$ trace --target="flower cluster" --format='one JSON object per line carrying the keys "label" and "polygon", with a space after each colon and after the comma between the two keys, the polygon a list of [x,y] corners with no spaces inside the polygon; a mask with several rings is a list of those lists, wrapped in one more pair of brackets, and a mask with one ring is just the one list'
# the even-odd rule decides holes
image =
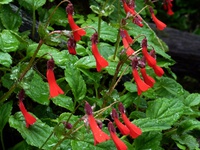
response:
{"label": "flower cluster", "polygon": [[[86,102],[85,105],[85,110],[87,117],[87,122],[88,122],[94,138],[94,145],[104,142],[110,139],[111,138],[116,146],[118,150],[127,150],[127,147],[123,141],[117,136],[115,128],[112,122],[110,121],[108,124],[108,130],[110,134],[110,136],[103,131],[102,130],[97,123],[97,122],[94,117],[92,109],[88,102]],[[118,108],[120,112],[122,119],[124,123],[120,122],[119,117],[117,112],[113,107],[111,115],[114,121],[114,122],[122,135],[129,135],[133,138],[135,139],[136,138],[142,134],[142,130],[130,121],[127,116],[126,116],[124,107],[122,103],[120,103]]]}
{"label": "flower cluster", "polygon": [[169,15],[173,15],[174,13],[172,10],[172,5],[173,7],[172,2],[174,0],[164,0],[163,5],[164,9],[167,10],[167,14]]}

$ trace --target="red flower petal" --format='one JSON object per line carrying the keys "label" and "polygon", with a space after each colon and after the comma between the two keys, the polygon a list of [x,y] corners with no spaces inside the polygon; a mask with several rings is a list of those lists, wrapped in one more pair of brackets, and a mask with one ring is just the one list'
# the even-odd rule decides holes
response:
{"label": "red flower petal", "polygon": [[149,89],[151,87],[148,85],[142,80],[141,79],[136,68],[132,70],[132,73],[137,86],[138,94],[139,95],[143,92]]}
{"label": "red flower petal", "polygon": [[152,67],[156,65],[156,61],[155,58],[152,57],[147,51],[147,50],[146,46],[142,46],[142,52],[149,66]]}
{"label": "red flower petal", "polygon": [[152,20],[153,20],[156,25],[157,29],[162,30],[166,27],[166,24],[162,22],[158,19],[156,17],[154,13],[151,13]]}
{"label": "red flower petal", "polygon": [[74,21],[72,14],[68,14],[68,21],[70,26],[73,31],[73,33],[75,41],[79,41],[81,38],[82,35],[83,37],[86,33],[85,30],[84,30],[77,25]]}
{"label": "red flower petal", "polygon": [[122,123],[120,122],[118,118],[114,118],[114,120],[116,124],[122,135],[127,135],[131,132],[130,131],[127,127],[128,126],[126,126]]}
{"label": "red flower petal", "polygon": [[125,39],[127,40],[128,44],[132,44],[133,40],[130,36],[126,30],[123,30],[123,31],[125,35]]}
{"label": "red flower petal", "polygon": [[126,51],[127,56],[129,56],[133,54],[134,52],[134,51],[130,46],[127,41],[126,38],[122,38],[122,43],[123,41],[124,48]]}
{"label": "red flower petal", "polygon": [[36,122],[36,118],[29,113],[26,109],[22,101],[23,100],[19,100],[19,106],[20,110],[22,113],[25,119],[27,129],[28,127],[29,129],[29,126],[34,124]]}
{"label": "red flower petal", "polygon": [[100,69],[107,67],[108,65],[108,63],[106,59],[101,56],[99,52],[96,44],[94,43],[92,43],[92,52],[95,58],[96,62],[96,68],[98,72],[102,70]]}
{"label": "red flower petal", "polygon": [[163,69],[157,65],[156,64],[153,68],[155,73],[156,73],[157,76],[161,77],[164,73]]}
{"label": "red flower petal", "polygon": [[135,10],[134,10],[129,7],[128,6],[124,0],[123,5],[124,9],[127,14],[128,12],[134,16],[135,14],[136,16],[136,14]]}
{"label": "red flower petal", "polygon": [[46,75],[49,86],[50,92],[50,98],[52,98],[58,96],[60,94],[64,94],[63,90],[57,85],[55,78],[54,73],[52,69],[47,69],[47,71]]}
{"label": "red flower petal", "polygon": [[91,130],[93,134],[94,140],[94,145],[98,144],[99,143],[103,142],[110,139],[110,137],[104,132],[100,129],[95,120],[93,116],[94,115],[88,115],[88,119]]}
{"label": "red flower petal", "polygon": [[131,121],[127,118],[126,114],[122,113],[122,118],[125,124],[129,129],[130,131],[130,136],[133,138],[137,138],[140,134],[141,136],[142,132],[141,129],[134,124],[130,122]]}
{"label": "red flower petal", "polygon": [[144,82],[150,86],[151,87],[154,85],[155,81],[153,78],[147,75],[146,70],[145,68],[141,68],[140,71],[144,80]]}

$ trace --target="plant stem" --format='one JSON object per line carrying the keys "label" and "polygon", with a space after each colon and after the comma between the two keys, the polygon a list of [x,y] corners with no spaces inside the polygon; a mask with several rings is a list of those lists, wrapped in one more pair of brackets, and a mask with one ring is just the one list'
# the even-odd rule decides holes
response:
{"label": "plant stem", "polygon": [[98,16],[98,39],[100,39],[101,26],[101,23],[102,17],[100,13]]}
{"label": "plant stem", "polygon": [[35,8],[33,8],[33,19],[32,32],[32,39],[34,39],[35,34],[36,20]]}
{"label": "plant stem", "polygon": [[1,137],[1,141],[2,149],[5,150],[5,147],[3,137],[3,132],[2,130],[0,135]]}
{"label": "plant stem", "polygon": [[113,58],[114,61],[115,59],[116,58],[119,47],[120,39],[120,28],[118,31],[116,45],[115,46],[115,50]]}

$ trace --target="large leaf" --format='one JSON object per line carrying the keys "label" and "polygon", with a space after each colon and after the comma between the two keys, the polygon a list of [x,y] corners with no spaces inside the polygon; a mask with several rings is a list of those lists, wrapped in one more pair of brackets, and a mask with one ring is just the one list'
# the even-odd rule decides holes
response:
{"label": "large leaf", "polygon": [[12,58],[9,53],[0,52],[0,64],[6,67],[10,67],[10,66],[12,63]]}
{"label": "large leaf", "polygon": [[44,105],[48,105],[49,103],[49,89],[47,83],[43,81],[43,80],[37,73],[33,72],[34,73],[31,73],[29,77],[24,78],[22,82],[21,81],[21,85],[25,91],[26,94],[33,100],[39,103]]}
{"label": "large leaf", "polygon": [[177,121],[181,116],[183,114],[184,106],[181,100],[177,99],[171,99],[161,98],[159,99],[158,99],[148,103],[148,107],[146,112],[146,116],[152,119],[157,119],[163,123],[165,123],[167,125],[171,125]]}
{"label": "large leaf", "polygon": [[[9,122],[10,126],[18,130],[18,131],[22,136],[28,144],[33,146],[40,147],[43,145],[46,140],[50,135],[53,130],[53,128],[52,128],[39,120],[39,119],[32,125],[28,128],[26,128],[25,121],[23,116],[21,112],[17,112],[9,118]],[[53,135],[47,142],[44,146],[44,149],[52,149],[52,148],[57,142],[55,136]]]}
{"label": "large leaf", "polygon": [[159,132],[147,132],[149,133],[144,133],[136,139],[135,140],[134,142],[135,150],[145,150],[149,149],[156,150],[162,150],[161,146],[160,145],[161,140],[162,138],[162,134]]}
{"label": "large leaf", "polygon": [[80,100],[84,98],[87,90],[86,89],[86,85],[84,80],[80,73],[80,72],[73,64],[69,63],[66,67],[65,72],[65,78],[69,85],[76,100]]}
{"label": "large leaf", "polygon": [[0,14],[0,18],[4,27],[7,29],[12,30],[18,30],[18,29],[20,26],[22,22],[22,20],[18,13],[13,12],[10,6],[8,5],[4,5],[1,9]]}
{"label": "large leaf", "polygon": [[1,34],[0,32],[0,49],[5,52],[9,52],[16,51],[18,48],[20,43],[15,36],[16,35],[14,35],[8,30],[3,30]]}
{"label": "large leaf", "polygon": [[46,3],[46,0],[19,0],[20,5],[24,7],[29,10],[35,10],[42,6]]}
{"label": "large leaf", "polygon": [[8,120],[11,114],[12,106],[12,101],[5,103],[1,106],[0,107],[0,117],[1,115],[0,120],[0,131],[1,133]]}
{"label": "large leaf", "polygon": [[1,4],[7,4],[13,1],[11,0],[1,0],[0,3]]}

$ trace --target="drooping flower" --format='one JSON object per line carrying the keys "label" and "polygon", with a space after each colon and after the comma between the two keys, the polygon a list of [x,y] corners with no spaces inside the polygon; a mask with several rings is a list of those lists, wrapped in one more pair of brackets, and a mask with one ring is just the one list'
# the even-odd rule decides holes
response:
{"label": "drooping flower", "polygon": [[56,81],[53,70],[54,68],[54,61],[52,57],[47,63],[47,70],[46,75],[49,86],[50,94],[50,98],[52,98],[58,96],[60,94],[64,94],[63,90],[59,87]]}
{"label": "drooping flower", "polygon": [[147,40],[145,37],[142,41],[142,52],[149,66],[153,68],[153,66],[157,65],[156,64],[156,62],[155,58],[150,55],[147,50]]}
{"label": "drooping flower", "polygon": [[156,25],[157,29],[162,30],[166,27],[166,24],[161,21],[158,19],[157,18],[155,15],[153,10],[152,7],[149,7],[149,8],[151,15],[152,19]]}
{"label": "drooping flower", "polygon": [[174,13],[172,10],[172,5],[173,7],[172,2],[174,0],[164,0],[163,5],[164,9],[167,10],[167,14],[169,15],[173,15]]}
{"label": "drooping flower", "polygon": [[124,11],[125,9],[126,14],[129,13],[134,16],[136,15],[136,14],[135,10],[130,8],[127,4],[125,0],[122,0]]}
{"label": "drooping flower", "polygon": [[28,127],[29,129],[29,126],[34,124],[36,122],[36,118],[27,111],[23,103],[24,95],[24,90],[21,90],[18,96],[19,100],[19,104],[18,105],[20,109],[20,110],[22,113],[25,119],[27,129]]}
{"label": "drooping flower", "polygon": [[141,73],[145,83],[151,87],[153,87],[153,86],[155,82],[155,81],[151,76],[147,75],[145,67],[143,68],[141,68],[140,71]]}
{"label": "drooping flower", "polygon": [[92,109],[88,102],[86,102],[85,105],[85,110],[88,117],[89,125],[91,130],[93,134],[94,140],[94,145],[99,144],[97,143],[101,143],[110,139],[110,137],[104,132],[100,129],[93,115]]}
{"label": "drooping flower", "polygon": [[112,118],[113,118],[115,123],[122,135],[127,135],[131,132],[130,131],[126,126],[125,124],[124,126],[124,124],[120,122],[118,115],[115,109],[112,109]]}
{"label": "drooping flower", "polygon": [[130,46],[129,44],[132,43],[133,39],[132,41],[130,36],[126,34],[125,30],[120,30],[120,34],[122,38],[122,42],[124,46],[124,48],[126,52],[127,56],[129,56],[133,54],[134,52],[134,51]]}
{"label": "drooping flower", "polygon": [[102,70],[100,69],[102,69],[108,66],[109,65],[106,59],[102,56],[101,55],[98,50],[97,46],[98,40],[98,34],[96,33],[94,33],[91,38],[92,44],[92,52],[95,58],[96,62],[96,68],[98,72]]}
{"label": "drooping flower", "polygon": [[[162,68],[156,64],[156,65],[153,66],[153,69],[156,75],[160,77],[164,74],[164,72]],[[156,50],[152,50],[151,49],[150,54],[154,59],[156,58],[155,51]]]}
{"label": "drooping flower", "polygon": [[121,113],[122,118],[126,126],[129,128],[130,132],[130,136],[135,139],[136,138],[142,134],[142,130],[130,121],[127,116],[126,116],[124,107],[122,103],[120,103],[119,106],[119,110]]}
{"label": "drooping flower", "polygon": [[137,87],[138,95],[141,95],[142,93],[142,92],[146,91],[151,87],[148,85],[141,79],[137,69],[137,65],[138,61],[136,57],[134,59],[133,57],[132,64],[132,71],[133,77],[136,83]]}
{"label": "drooping flower", "polygon": [[85,30],[81,28],[74,22],[73,15],[74,11],[73,4],[71,3],[69,3],[66,8],[67,15],[69,24],[72,30],[73,30],[73,34],[75,41],[79,41],[81,38],[82,35],[83,37],[86,33]]}
{"label": "drooping flower", "polygon": [[76,42],[73,36],[72,36],[68,39],[67,43],[67,47],[70,54],[75,55],[76,55],[76,49],[75,51],[76,46]]}
{"label": "drooping flower", "polygon": [[135,16],[133,20],[133,23],[139,26],[139,27],[143,27],[142,21],[141,17]]}
{"label": "drooping flower", "polygon": [[119,138],[118,137],[116,134],[115,128],[114,127],[111,121],[110,123],[109,121],[108,125],[108,129],[110,133],[110,135],[113,141],[114,142],[117,149],[118,150],[127,150],[127,147],[123,141]]}

